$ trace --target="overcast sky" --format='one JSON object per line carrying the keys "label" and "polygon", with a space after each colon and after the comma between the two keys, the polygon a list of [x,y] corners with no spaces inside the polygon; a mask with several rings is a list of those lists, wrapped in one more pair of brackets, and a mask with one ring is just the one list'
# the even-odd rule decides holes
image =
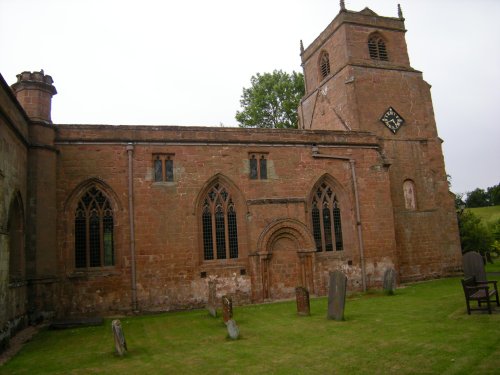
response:
{"label": "overcast sky", "polygon": [[[236,126],[235,113],[238,109],[243,87],[250,86],[250,77],[258,72],[270,72],[276,69],[301,71],[299,40],[307,47],[339,12],[339,0],[257,0],[247,1],[225,0],[133,0],[0,0],[0,72],[9,84],[15,83],[17,73],[42,69],[53,77],[58,93],[53,100],[52,119],[55,124],[111,124]],[[345,0],[347,9],[358,11],[367,6],[380,15],[397,17],[397,2],[402,5],[407,31],[406,37],[412,67],[424,72],[424,79],[432,85],[433,103],[440,137],[444,139],[444,148],[447,171],[452,177],[452,189],[458,193],[496,185],[500,180],[500,0]]]}

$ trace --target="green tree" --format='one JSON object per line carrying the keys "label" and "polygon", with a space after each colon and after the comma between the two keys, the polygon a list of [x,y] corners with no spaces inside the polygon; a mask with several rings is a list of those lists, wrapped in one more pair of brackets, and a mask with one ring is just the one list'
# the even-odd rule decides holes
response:
{"label": "green tree", "polygon": [[494,206],[495,205],[500,205],[500,183],[496,185],[488,188],[487,189],[487,193],[489,200],[490,205]]}
{"label": "green tree", "polygon": [[243,111],[237,111],[235,118],[241,127],[270,128],[297,128],[298,122],[297,110],[300,100],[304,95],[305,90],[303,74],[294,72],[289,74],[280,70],[276,70],[271,73],[259,73],[251,77],[251,88],[243,88],[243,92],[240,102]]}
{"label": "green tree", "polygon": [[489,206],[489,202],[488,195],[485,190],[484,190],[480,188],[477,188],[471,192],[469,192],[467,197],[466,202],[467,207],[471,208],[478,207],[482,207]]}
{"label": "green tree", "polygon": [[483,254],[489,251],[492,247],[494,240],[493,236],[488,227],[484,224],[480,218],[469,210],[466,210],[458,216],[459,228],[462,251],[464,253],[470,251],[477,251]]}

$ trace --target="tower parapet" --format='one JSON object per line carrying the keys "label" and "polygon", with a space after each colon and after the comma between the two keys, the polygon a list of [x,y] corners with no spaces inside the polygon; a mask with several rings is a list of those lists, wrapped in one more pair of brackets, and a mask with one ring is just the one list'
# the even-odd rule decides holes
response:
{"label": "tower parapet", "polygon": [[57,92],[56,88],[53,85],[53,78],[49,75],[45,75],[43,70],[33,72],[25,71],[17,75],[17,82],[12,85],[11,87],[15,94],[17,99],[31,120],[40,121],[48,123],[52,123],[51,116],[51,104],[52,98]]}

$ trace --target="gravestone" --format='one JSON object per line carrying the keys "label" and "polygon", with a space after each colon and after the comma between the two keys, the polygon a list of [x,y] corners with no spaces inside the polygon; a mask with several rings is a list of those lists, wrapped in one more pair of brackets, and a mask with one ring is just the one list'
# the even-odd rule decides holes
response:
{"label": "gravestone", "polygon": [[240,332],[238,327],[236,323],[233,319],[231,319],[226,322],[226,323],[228,334],[231,339],[235,340],[239,338]]}
{"label": "gravestone", "polygon": [[386,294],[393,295],[395,290],[396,284],[396,271],[392,268],[390,268],[385,270],[383,284],[383,289]]}
{"label": "gravestone", "polygon": [[464,254],[462,258],[462,262],[464,273],[465,278],[474,276],[476,279],[476,281],[485,281],[487,280],[484,263],[482,256],[478,252],[472,251]]}
{"label": "gravestone", "polygon": [[227,323],[233,317],[232,300],[231,298],[227,296],[223,296],[222,299],[223,319],[224,323]]}
{"label": "gravestone", "polygon": [[344,314],[346,291],[347,281],[347,277],[340,271],[337,270],[333,272],[330,272],[329,277],[328,309],[327,316],[328,319],[333,319],[339,321],[344,320]]}
{"label": "gravestone", "polygon": [[214,281],[208,281],[208,296],[207,309],[212,317],[217,317],[217,312],[216,291],[216,282]]}
{"label": "gravestone", "polygon": [[112,323],[112,329],[114,336],[115,349],[117,354],[121,356],[122,356],[128,351],[127,346],[125,338],[123,332],[120,320],[113,320]]}
{"label": "gravestone", "polygon": [[297,311],[298,315],[305,316],[311,315],[310,314],[310,303],[309,294],[308,290],[304,287],[296,287],[296,295]]}

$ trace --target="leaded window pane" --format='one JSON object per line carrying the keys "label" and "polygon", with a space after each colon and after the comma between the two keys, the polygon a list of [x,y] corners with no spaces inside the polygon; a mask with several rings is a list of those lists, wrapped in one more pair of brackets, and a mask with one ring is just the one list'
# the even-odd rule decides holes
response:
{"label": "leaded window pane", "polygon": [[214,257],[213,247],[212,230],[212,216],[207,205],[204,210],[202,217],[203,236],[204,250],[204,260],[212,260]]}
{"label": "leaded window pane", "polygon": [[230,259],[231,258],[237,258],[238,256],[238,244],[237,231],[236,214],[234,210],[234,207],[231,206],[229,210],[228,217],[229,244]]}
{"label": "leaded window pane", "polygon": [[332,233],[331,226],[331,215],[330,210],[328,206],[323,207],[323,223],[324,227],[325,245],[325,251],[332,251],[333,249]]}
{"label": "leaded window pane", "polygon": [[155,182],[160,182],[163,180],[162,169],[162,162],[160,159],[156,159],[155,161],[154,159],[154,176]]}
{"label": "leaded window pane", "polygon": [[173,167],[173,160],[169,159],[168,158],[165,162],[166,177],[166,181],[172,182],[173,180],[174,182]]}
{"label": "leaded window pane", "polygon": [[226,250],[225,227],[225,222],[224,213],[221,206],[218,206],[215,214],[216,232],[216,241],[217,255],[217,259],[226,259]]}
{"label": "leaded window pane", "polygon": [[340,210],[338,206],[337,202],[335,202],[333,210],[333,221],[334,225],[335,241],[335,247],[337,251],[339,251],[343,250],[343,240],[342,236],[341,219]]}
{"label": "leaded window pane", "polygon": [[263,155],[260,160],[260,178],[263,179],[267,179],[267,160]]}
{"label": "leaded window pane", "polygon": [[317,252],[322,250],[322,241],[321,228],[320,215],[319,210],[315,202],[314,201],[313,206],[312,212],[313,230],[313,234],[316,246],[316,247]]}
{"label": "leaded window pane", "polygon": [[258,162],[254,155],[250,160],[250,179],[257,179],[258,177]]}
{"label": "leaded window pane", "polygon": [[97,267],[101,265],[101,259],[100,252],[101,248],[100,237],[100,220],[98,216],[97,217],[97,212],[93,211],[90,218],[89,223],[89,234],[90,256],[90,267]]}
{"label": "leaded window pane", "polygon": [[104,266],[114,266],[113,238],[113,216],[108,215],[103,218],[103,234],[104,256]]}

